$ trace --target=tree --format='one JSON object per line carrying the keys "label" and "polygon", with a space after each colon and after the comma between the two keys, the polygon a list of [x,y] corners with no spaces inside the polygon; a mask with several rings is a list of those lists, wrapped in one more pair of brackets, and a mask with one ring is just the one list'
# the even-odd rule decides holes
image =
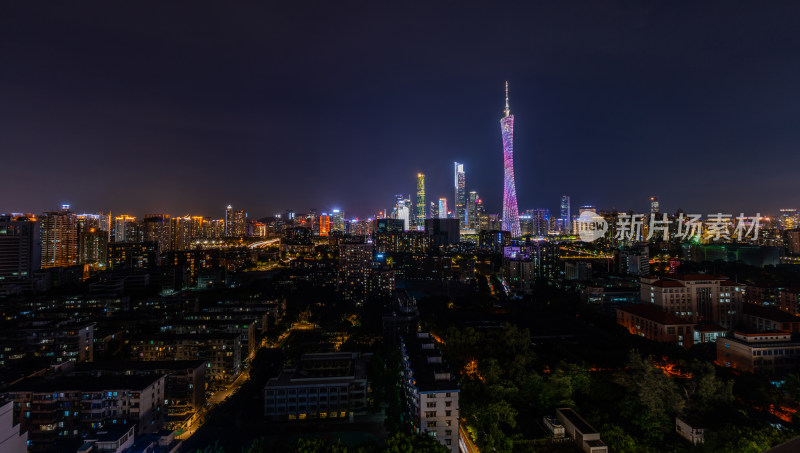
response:
{"label": "tree", "polygon": [[638,444],[637,441],[620,427],[612,424],[604,424],[601,429],[603,441],[608,445],[610,451],[618,453],[640,453],[645,450],[643,446]]}
{"label": "tree", "polygon": [[389,437],[383,450],[384,453],[405,453],[409,452],[432,453],[447,453],[448,449],[433,437],[429,435],[417,433],[409,434],[398,432]]}
{"label": "tree", "polygon": [[674,381],[649,361],[634,351],[630,351],[626,370],[621,375],[621,383],[628,390],[627,397],[621,402],[621,413],[639,428],[641,436],[652,441],[662,440],[664,433],[672,431],[672,418],[683,409],[685,403]]}

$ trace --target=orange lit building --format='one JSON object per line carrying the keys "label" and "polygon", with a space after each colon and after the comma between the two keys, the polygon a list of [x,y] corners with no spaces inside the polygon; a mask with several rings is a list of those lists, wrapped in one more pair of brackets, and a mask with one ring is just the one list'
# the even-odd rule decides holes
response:
{"label": "orange lit building", "polygon": [[319,227],[319,235],[326,237],[330,234],[331,223],[330,216],[324,213],[320,216]]}

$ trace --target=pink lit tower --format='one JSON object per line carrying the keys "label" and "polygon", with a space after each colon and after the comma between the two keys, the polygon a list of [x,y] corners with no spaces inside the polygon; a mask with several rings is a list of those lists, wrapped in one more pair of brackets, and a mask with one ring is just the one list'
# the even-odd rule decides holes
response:
{"label": "pink lit tower", "polygon": [[503,200],[502,227],[504,231],[509,231],[512,237],[520,237],[521,233],[515,185],[513,161],[513,136],[514,116],[510,114],[508,91],[508,82],[506,82],[505,89],[506,98],[505,111],[505,115],[501,120],[502,137],[504,160],[504,187]]}

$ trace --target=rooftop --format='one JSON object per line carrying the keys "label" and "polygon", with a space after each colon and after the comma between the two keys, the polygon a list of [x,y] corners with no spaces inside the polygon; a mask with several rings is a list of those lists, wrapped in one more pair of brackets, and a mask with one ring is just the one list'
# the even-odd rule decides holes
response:
{"label": "rooftop", "polygon": [[[409,335],[403,339],[408,357],[409,366],[412,370],[415,386],[420,393],[447,391],[459,392],[458,385],[453,374],[443,359],[432,338],[421,338],[417,335]],[[432,345],[432,347],[423,349],[423,345]]]}
{"label": "rooftop", "polygon": [[200,360],[168,360],[164,361],[132,361],[110,362],[85,362],[76,364],[74,372],[101,371],[115,371],[138,370],[148,371],[149,370],[176,370],[195,369],[204,365],[206,361]]}
{"label": "rooftop", "polygon": [[90,391],[125,390],[143,390],[164,376],[159,374],[151,374],[147,375],[128,375],[95,377],[91,376],[43,376],[27,378],[6,388],[4,392],[35,392]]}
{"label": "rooftop", "polygon": [[590,425],[571,408],[558,408],[556,411],[561,413],[570,423],[574,425],[577,430],[581,432],[584,435],[596,433],[598,432]]}
{"label": "rooftop", "polygon": [[800,322],[800,317],[795,316],[776,308],[754,304],[747,303],[743,305],[743,314],[766,319],[777,322]]}
{"label": "rooftop", "polygon": [[689,324],[694,324],[689,320],[662,310],[653,304],[649,303],[641,303],[639,304],[634,304],[621,307],[618,307],[617,310],[629,313],[633,315],[641,317],[660,324],[668,325]]}

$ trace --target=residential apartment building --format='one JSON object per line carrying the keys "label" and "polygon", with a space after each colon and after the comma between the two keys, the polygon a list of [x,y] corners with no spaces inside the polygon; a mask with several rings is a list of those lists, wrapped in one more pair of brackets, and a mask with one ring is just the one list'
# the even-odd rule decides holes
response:
{"label": "residential apartment building", "polygon": [[53,450],[54,443],[67,439],[79,439],[82,434],[101,430],[109,426],[136,423],[138,434],[158,431],[162,426],[164,415],[165,376],[159,375],[90,377],[86,376],[60,376],[53,376],[28,378],[10,386],[3,391],[2,396],[13,402],[14,419],[29,436],[29,451],[40,451]]}
{"label": "residential apartment building", "polygon": [[410,412],[410,418],[418,432],[433,436],[453,453],[459,453],[459,388],[454,376],[449,369],[430,334],[425,332],[418,333],[401,338],[401,351],[404,369],[403,385],[406,402]]}
{"label": "residential apartment building", "polygon": [[207,363],[207,381],[231,382],[241,373],[241,357],[240,334],[219,332],[207,334],[157,334],[134,339],[130,343],[133,359],[146,361],[187,360],[201,360]]}

